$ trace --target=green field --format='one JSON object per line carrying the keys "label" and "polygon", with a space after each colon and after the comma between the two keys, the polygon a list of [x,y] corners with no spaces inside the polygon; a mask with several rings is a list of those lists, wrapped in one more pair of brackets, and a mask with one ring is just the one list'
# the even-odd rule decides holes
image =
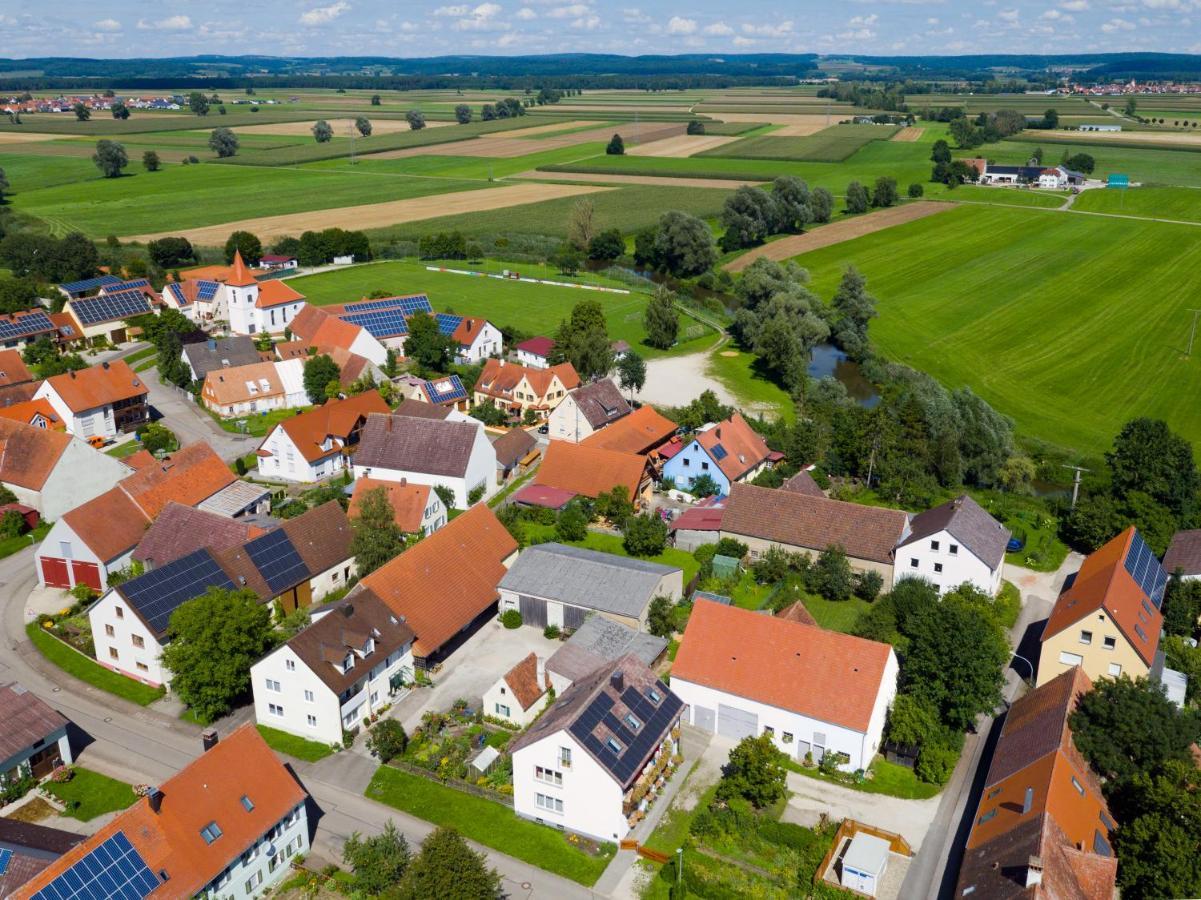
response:
{"label": "green field", "polygon": [[696,154],[700,158],[778,159],[817,162],[840,162],[846,160],[866,145],[875,141],[886,140],[899,130],[894,126],[872,125],[835,125],[811,135],[800,137],[778,137],[770,134],[747,138]]}
{"label": "green field", "polygon": [[967,206],[804,255],[798,261],[812,272],[814,291],[830,297],[844,268],[852,263],[867,275],[869,289],[878,299],[879,317],[871,324],[871,337],[884,354],[932,374],[949,387],[970,386],[1002,412],[1014,417],[1020,432],[1087,454],[1104,450],[1125,421],[1140,415],[1160,417],[1193,442],[1201,440],[1201,420],[1194,399],[1201,386],[1201,355],[1185,358],[1192,299],[1201,287],[1201,244],[1194,226],[1049,212]]}
{"label": "green field", "polygon": [[1195,222],[1201,222],[1201,189],[1187,188],[1142,187],[1133,189],[1091,190],[1083,192],[1076,200],[1073,206],[1074,210]]}
{"label": "green field", "polygon": [[[422,263],[391,261],[337,270],[288,280],[288,284],[305,295],[314,304],[342,303],[357,300],[379,289],[394,294],[427,293],[436,311],[485,317],[499,327],[513,327],[531,335],[551,335],[575,304],[589,299],[602,303],[611,339],[624,339],[647,357],[668,355],[642,343],[644,332],[642,321],[647,295],[640,293],[625,295],[428,271]],[[685,317],[681,322],[681,332],[691,328],[698,336],[682,342],[671,350],[671,355],[700,351],[713,342],[713,331]],[[467,262],[453,262],[446,265],[466,269],[471,268]],[[555,280],[568,280],[559,275]]]}
{"label": "green field", "polygon": [[1038,146],[1043,148],[1043,160],[1049,164],[1057,164],[1065,154],[1087,153],[1095,157],[1096,167],[1092,177],[1103,178],[1112,173],[1128,174],[1132,182],[1166,185],[1201,186],[1201,150],[1180,148],[1171,150],[1097,144],[1093,142],[1075,141],[1068,143],[1041,142],[1029,132],[1022,134],[1021,140],[1011,139],[987,145],[985,155],[994,162],[1006,164],[1024,164]]}

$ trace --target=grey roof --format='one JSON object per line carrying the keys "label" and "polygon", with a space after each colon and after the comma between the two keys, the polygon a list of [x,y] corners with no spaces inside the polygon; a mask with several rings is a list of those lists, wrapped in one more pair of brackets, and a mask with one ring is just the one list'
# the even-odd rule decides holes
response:
{"label": "grey roof", "polygon": [[[423,401],[406,398],[395,409],[394,414],[419,418],[439,420],[445,420],[451,415],[452,411],[450,407],[439,404],[433,404]],[[425,382],[419,380],[419,384],[423,385]]]}
{"label": "grey roof", "polygon": [[1011,533],[969,496],[965,494],[913,517],[910,523],[911,533],[899,546],[905,546],[945,530],[986,564],[995,569],[1001,564]]}
{"label": "grey roof", "polygon": [[270,495],[270,490],[246,481],[236,480],[198,504],[197,509],[225,516],[232,517],[254,505]]}
{"label": "grey roof", "polygon": [[498,588],[520,594],[567,603],[576,606],[640,619],[664,576],[681,570],[673,567],[557,543],[547,543],[527,548],[501,580]]}
{"label": "grey roof", "polygon": [[642,632],[609,618],[593,613],[546,662],[547,671],[560,675],[573,682],[591,673],[601,666],[631,653],[649,667],[662,655],[668,644],[666,639]]}
{"label": "grey roof", "polygon": [[809,473],[805,470],[801,470],[783,482],[780,486],[780,490],[789,491],[815,497],[824,497],[825,493]]}
{"label": "grey roof", "polygon": [[207,372],[227,367],[235,367],[260,362],[262,358],[252,339],[247,336],[232,336],[222,339],[183,345],[182,353],[197,375],[197,379],[203,380]]}
{"label": "grey roof", "polygon": [[369,415],[361,433],[359,446],[354,458],[355,466],[456,477],[465,475],[474,445],[478,426],[472,423],[444,421],[403,415],[376,413]]}
{"label": "grey roof", "polygon": [[889,842],[877,836],[864,832],[856,832],[852,838],[841,863],[844,868],[850,867],[858,871],[877,875],[881,874],[887,864],[890,850]]}
{"label": "grey roof", "polygon": [[47,739],[56,732],[65,728],[68,723],[66,718],[17,682],[0,685],[0,720],[5,724],[0,730],[0,763],[22,753],[40,740]]}
{"label": "grey roof", "polygon": [[593,429],[597,429],[616,421],[632,411],[630,406],[611,379],[604,379],[583,385],[571,393],[582,415]]}
{"label": "grey roof", "polygon": [[503,468],[512,468],[532,450],[538,445],[535,437],[523,428],[513,428],[493,441],[493,448],[497,456],[497,464]]}

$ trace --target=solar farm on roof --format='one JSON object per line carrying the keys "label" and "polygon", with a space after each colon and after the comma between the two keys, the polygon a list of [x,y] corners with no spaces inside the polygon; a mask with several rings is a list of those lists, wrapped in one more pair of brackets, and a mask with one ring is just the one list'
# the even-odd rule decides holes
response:
{"label": "solar farm on roof", "polygon": [[[641,763],[645,760],[683,706],[682,701],[659,681],[653,687],[659,699],[657,704],[633,685],[627,685],[619,697],[637,725],[625,718],[619,719],[613,712],[613,700],[606,692],[600,692],[569,728],[569,732],[601,762],[619,782],[625,785],[633,780]],[[607,735],[603,740],[595,734],[598,725],[603,725]]]}
{"label": "solar farm on roof", "polygon": [[405,316],[400,310],[392,309],[391,310],[371,311],[349,314],[343,314],[338,317],[343,321],[364,328],[374,337],[379,339],[408,334],[408,328]]}
{"label": "solar farm on roof", "polygon": [[32,896],[34,900],[95,900],[113,898],[117,900],[143,900],[159,887],[160,882],[122,831],[118,831]]}
{"label": "solar farm on roof", "polygon": [[46,313],[42,312],[33,312],[20,316],[13,320],[0,320],[0,341],[6,341],[42,333],[55,331],[54,326]]}
{"label": "solar farm on roof", "polygon": [[171,615],[182,603],[204,594],[210,586],[233,590],[236,586],[207,550],[201,549],[125,583],[120,590],[130,604],[136,608],[151,629],[158,634],[165,632]]}
{"label": "solar farm on roof", "polygon": [[375,299],[349,303],[344,306],[345,313],[355,313],[363,311],[393,309],[399,309],[406,317],[420,312],[432,313],[432,306],[427,296],[422,294],[410,296]]}
{"label": "solar farm on roof", "polygon": [[462,321],[463,317],[457,315],[445,313],[437,313],[436,318],[439,330],[442,334],[451,335],[456,331]]}
{"label": "solar farm on roof", "polygon": [[118,320],[149,313],[152,309],[150,301],[144,294],[136,290],[124,290],[100,296],[72,301],[72,310],[83,325],[89,325]]}
{"label": "solar farm on roof", "polygon": [[1140,534],[1136,531],[1124,562],[1126,570],[1157,608],[1161,607],[1167,580],[1167,575],[1152,551],[1142,538]]}
{"label": "solar farm on roof", "polygon": [[273,592],[283,591],[309,575],[308,570],[285,531],[278,529],[247,544],[246,552]]}
{"label": "solar farm on roof", "polygon": [[60,288],[70,294],[81,293],[103,287],[113,285],[120,284],[122,280],[116,276],[110,275],[103,275],[97,277],[78,281],[60,284]]}
{"label": "solar farm on roof", "polygon": [[147,289],[151,287],[148,279],[142,278],[125,281],[117,281],[116,283],[104,286],[105,292],[110,293],[118,291]]}
{"label": "solar farm on roof", "polygon": [[458,375],[454,375],[434,381],[426,381],[423,386],[424,391],[431,403],[448,403],[466,399],[467,392]]}

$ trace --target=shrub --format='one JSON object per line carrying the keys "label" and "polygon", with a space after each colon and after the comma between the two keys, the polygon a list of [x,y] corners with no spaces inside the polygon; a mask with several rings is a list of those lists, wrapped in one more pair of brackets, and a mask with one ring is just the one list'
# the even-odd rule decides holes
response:
{"label": "shrub", "polygon": [[916,775],[924,781],[934,784],[945,784],[953,772],[963,747],[963,734],[944,727],[928,737],[922,746],[914,770]]}
{"label": "shrub", "polygon": [[553,640],[558,638],[562,635],[559,626],[552,624],[546,626],[543,633],[545,638]]}
{"label": "shrub", "polygon": [[370,731],[366,744],[369,751],[384,763],[403,754],[408,744],[408,737],[402,725],[394,719],[384,719]]}
{"label": "shrub", "polygon": [[508,609],[501,615],[500,620],[506,629],[515,629],[520,627],[523,623],[521,614],[518,610],[512,609]]}
{"label": "shrub", "polygon": [[883,587],[883,578],[877,571],[867,571],[856,574],[854,578],[854,595],[868,602],[872,602],[876,599]]}
{"label": "shrub", "polygon": [[912,199],[918,199],[924,196],[924,186],[919,183],[913,183],[908,186],[908,196]]}

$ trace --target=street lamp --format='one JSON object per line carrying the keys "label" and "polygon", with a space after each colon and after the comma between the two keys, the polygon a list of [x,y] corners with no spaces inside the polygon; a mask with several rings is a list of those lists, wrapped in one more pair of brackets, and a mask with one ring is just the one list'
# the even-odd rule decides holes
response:
{"label": "street lamp", "polygon": [[677,889],[681,886],[682,878],[682,858],[683,848],[681,847],[676,849],[676,879]]}
{"label": "street lamp", "polygon": [[1032,685],[1034,680],[1034,666],[1028,659],[1016,653],[1013,653],[1010,658],[1020,660],[1026,663],[1030,670],[1030,678],[1028,683]]}

